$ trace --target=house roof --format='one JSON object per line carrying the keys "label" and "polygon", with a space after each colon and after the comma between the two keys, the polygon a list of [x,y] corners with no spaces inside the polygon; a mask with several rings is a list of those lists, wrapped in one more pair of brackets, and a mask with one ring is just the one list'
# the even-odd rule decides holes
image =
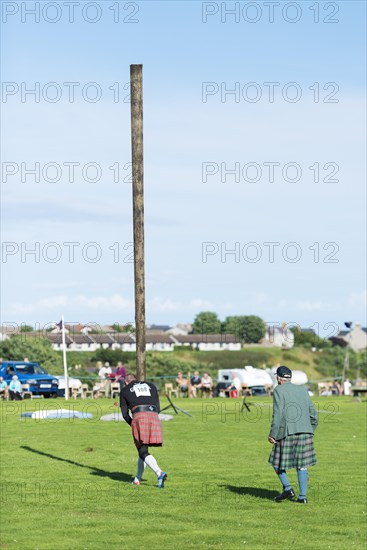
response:
{"label": "house roof", "polygon": [[227,334],[202,334],[180,335],[176,335],[175,338],[179,343],[239,343],[240,341],[235,335],[231,334]]}
{"label": "house roof", "polygon": [[159,343],[163,343],[172,344],[176,343],[175,339],[171,336],[167,334],[149,334],[147,331],[146,336],[146,343],[154,343],[152,344]]}
{"label": "house roof", "polygon": [[90,344],[94,343],[94,341],[90,336],[82,334],[73,334],[71,337],[75,344],[82,344],[87,343],[85,344]]}
{"label": "house roof", "polygon": [[338,346],[345,347],[348,345],[347,341],[343,338],[337,336],[335,337],[330,337],[329,339],[332,343],[334,345]]}
{"label": "house roof", "polygon": [[107,334],[90,334],[89,336],[92,340],[98,344],[106,344],[104,343],[110,344],[115,343],[115,341],[111,335]]}
{"label": "house roof", "polygon": [[173,328],[168,325],[148,325],[146,328],[146,334],[162,334],[168,331]]}
{"label": "house roof", "polygon": [[135,343],[135,339],[134,338],[131,334],[127,333],[115,333],[113,336],[113,340],[117,343],[121,344],[126,343]]}
{"label": "house roof", "polygon": [[[63,340],[62,339],[62,334],[60,333],[49,333],[48,332],[47,337],[53,344],[62,344]],[[67,334],[65,334],[65,341],[66,345],[69,345],[73,343],[73,337],[72,337]]]}

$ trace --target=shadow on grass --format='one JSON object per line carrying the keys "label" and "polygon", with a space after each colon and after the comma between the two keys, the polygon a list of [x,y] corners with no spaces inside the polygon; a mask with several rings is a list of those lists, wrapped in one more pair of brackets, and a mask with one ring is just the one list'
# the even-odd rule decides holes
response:
{"label": "shadow on grass", "polygon": [[256,487],[243,487],[223,484],[219,486],[226,488],[226,489],[239,495],[248,495],[270,500],[273,500],[275,496],[279,495],[279,492],[262,488]]}
{"label": "shadow on grass", "polygon": [[126,482],[131,482],[132,476],[129,474],[122,472],[111,472],[94,467],[79,463],[78,462],[63,458],[41,451],[32,448],[28,446],[21,446],[20,448],[46,457],[73,465],[78,467],[85,468],[91,470],[90,474],[103,477],[108,477],[113,480],[117,481]]}

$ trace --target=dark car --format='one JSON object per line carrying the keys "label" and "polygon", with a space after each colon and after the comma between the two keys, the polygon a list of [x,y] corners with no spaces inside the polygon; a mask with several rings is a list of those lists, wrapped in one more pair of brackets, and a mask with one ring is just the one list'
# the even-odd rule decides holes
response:
{"label": "dark car", "polygon": [[263,386],[251,386],[252,396],[267,396],[268,394],[265,387]]}
{"label": "dark car", "polygon": [[42,395],[45,397],[57,397],[58,387],[58,382],[57,378],[48,374],[45,369],[35,362],[9,361],[4,361],[0,363],[0,374],[8,384],[9,384],[13,376],[17,374],[20,384],[29,384],[29,391],[36,395]]}

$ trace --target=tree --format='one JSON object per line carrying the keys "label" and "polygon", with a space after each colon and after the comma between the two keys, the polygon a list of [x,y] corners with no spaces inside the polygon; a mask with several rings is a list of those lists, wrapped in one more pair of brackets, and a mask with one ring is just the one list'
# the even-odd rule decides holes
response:
{"label": "tree", "polygon": [[312,347],[323,348],[330,347],[331,345],[330,341],[324,339],[319,337],[313,330],[303,330],[296,326],[295,327],[291,327],[291,331],[294,335],[294,345],[297,346]]}
{"label": "tree", "polygon": [[260,341],[265,335],[266,331],[266,326],[264,321],[260,317],[253,315],[249,315],[251,316],[246,316],[246,319],[244,331],[244,341],[250,343],[256,343]]}
{"label": "tree", "polygon": [[122,333],[135,332],[135,326],[131,323],[125,324],[127,325],[120,325],[117,323],[115,323],[111,325],[111,328],[117,333]]}
{"label": "tree", "polygon": [[[136,352],[125,352],[119,349],[113,350],[110,348],[101,348],[96,350],[91,359],[92,362],[102,361],[100,362],[108,362],[112,365],[116,365],[120,361],[126,364],[129,360],[132,364],[135,360],[136,356]],[[135,371],[135,368],[132,369]]]}
{"label": "tree", "polygon": [[243,341],[245,336],[245,326],[246,316],[227,316],[224,322],[224,332],[228,334],[232,334],[239,339]]}
{"label": "tree", "polygon": [[242,341],[249,343],[258,343],[265,335],[266,327],[264,321],[258,316],[251,315],[249,316],[231,316],[227,317],[224,323],[224,329],[227,334],[233,334]]}
{"label": "tree", "polygon": [[24,324],[24,325],[22,324],[20,328],[20,332],[33,332],[33,327],[29,325]]}
{"label": "tree", "polygon": [[193,334],[220,334],[222,326],[221,322],[215,312],[205,311],[207,312],[201,312],[197,314],[193,323],[192,330]]}
{"label": "tree", "polygon": [[30,338],[23,335],[16,335],[0,343],[0,355],[3,360],[23,361],[25,357],[31,361],[38,362],[48,370],[52,371],[53,374],[57,374],[57,370],[62,366],[62,362],[57,352],[52,349],[52,343],[47,339],[40,336],[39,338],[35,337]]}

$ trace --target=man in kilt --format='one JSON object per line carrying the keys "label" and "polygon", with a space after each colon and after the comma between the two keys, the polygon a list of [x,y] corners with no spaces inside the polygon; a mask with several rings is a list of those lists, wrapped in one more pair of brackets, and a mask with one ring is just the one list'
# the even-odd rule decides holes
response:
{"label": "man in kilt", "polygon": [[162,446],[163,438],[161,422],[159,418],[160,406],[157,388],[151,383],[145,381],[139,382],[133,374],[128,374],[125,378],[125,385],[120,394],[120,406],[124,420],[132,427],[132,435],[139,455],[138,462],[137,473],[133,481],[133,485],[140,485],[143,473],[146,465],[150,467],[157,476],[158,480],[158,487],[163,488],[167,476],[166,472],[162,471],[158,465],[155,458],[148,452],[148,446]]}
{"label": "man in kilt", "polygon": [[316,458],[313,441],[313,435],[318,423],[318,415],[305,387],[291,384],[292,372],[287,366],[279,366],[276,372],[278,384],[273,393],[273,415],[268,441],[274,445],[268,461],[273,466],[283,486],[283,492],[273,499],[278,502],[287,499],[292,499],[295,495],[288,478],[286,471],[291,468],[297,468],[299,490],[298,503],[307,504],[308,467],[316,464]]}

